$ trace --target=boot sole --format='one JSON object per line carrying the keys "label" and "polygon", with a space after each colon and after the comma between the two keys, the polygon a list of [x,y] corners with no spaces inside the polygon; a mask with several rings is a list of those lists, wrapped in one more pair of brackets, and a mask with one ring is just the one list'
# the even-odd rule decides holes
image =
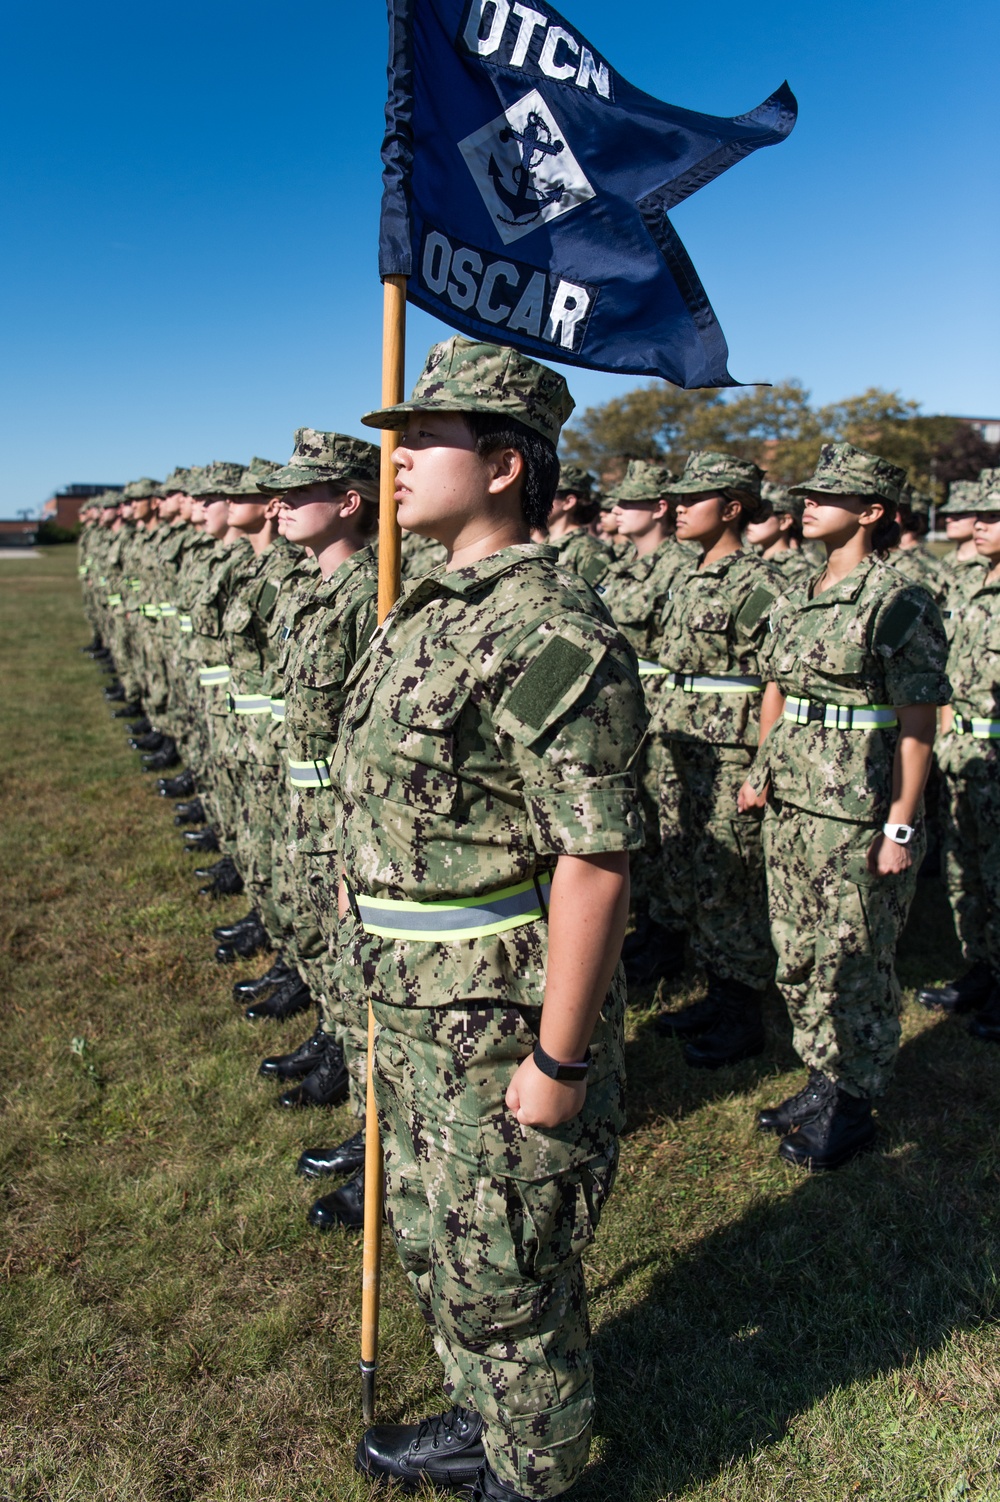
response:
{"label": "boot sole", "polygon": [[364,1159],[358,1162],[321,1169],[310,1166],[297,1165],[296,1175],[307,1179],[316,1179],[339,1176],[349,1178],[354,1177],[364,1166]]}
{"label": "boot sole", "polygon": [[[456,1495],[466,1495],[466,1489],[472,1487],[477,1479],[483,1463],[479,1464],[474,1472],[464,1473],[454,1473],[446,1477],[433,1477],[429,1471],[420,1478],[407,1478],[396,1473],[368,1467],[364,1462],[363,1449],[360,1444],[354,1462],[355,1471],[370,1481],[382,1486],[394,1485],[406,1495],[413,1495],[429,1484],[444,1492],[450,1492]],[[328,1226],[320,1224],[318,1229],[335,1229],[333,1224]],[[349,1226],[345,1229],[357,1230],[361,1227]]]}
{"label": "boot sole", "polygon": [[835,1171],[862,1155],[873,1150],[876,1144],[876,1136],[873,1136],[864,1143],[838,1155],[836,1159],[830,1159],[820,1162],[807,1155],[800,1156],[784,1151],[785,1143],[784,1140],[778,1150],[778,1155],[781,1160],[810,1173],[821,1173]]}

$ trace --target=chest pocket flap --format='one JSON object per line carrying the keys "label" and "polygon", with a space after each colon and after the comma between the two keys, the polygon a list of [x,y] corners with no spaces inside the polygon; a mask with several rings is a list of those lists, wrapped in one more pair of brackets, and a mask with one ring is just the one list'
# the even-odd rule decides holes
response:
{"label": "chest pocket flap", "polygon": [[223,631],[227,634],[240,634],[245,631],[252,618],[252,610],[250,604],[242,600],[238,600],[230,604],[226,611],[223,622]]}
{"label": "chest pocket flap", "polygon": [[544,736],[592,685],[606,651],[605,646],[570,621],[562,621],[532,656],[500,703],[495,715],[495,722],[500,729],[520,743],[529,745]]}

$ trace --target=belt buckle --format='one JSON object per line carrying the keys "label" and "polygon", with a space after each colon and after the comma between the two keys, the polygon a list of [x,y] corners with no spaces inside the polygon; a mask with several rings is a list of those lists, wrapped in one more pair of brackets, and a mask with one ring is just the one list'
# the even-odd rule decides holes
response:
{"label": "belt buckle", "polygon": [[808,724],[815,722],[821,723],[825,722],[826,706],[809,700],[804,723]]}

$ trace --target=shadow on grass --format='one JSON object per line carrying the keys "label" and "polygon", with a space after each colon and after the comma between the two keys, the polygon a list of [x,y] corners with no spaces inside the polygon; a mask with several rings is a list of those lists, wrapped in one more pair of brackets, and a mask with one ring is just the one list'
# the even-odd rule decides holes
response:
{"label": "shadow on grass", "polygon": [[[782,1440],[795,1418],[841,1387],[905,1369],[940,1348],[957,1332],[975,1330],[1000,1314],[996,1247],[1000,1221],[1000,1142],[996,1112],[1000,1051],[972,1042],[956,1019],[942,1019],[903,1046],[895,1085],[882,1106],[879,1151],[830,1176],[800,1177],[789,1168],[790,1192],[778,1200],[754,1201],[742,1217],[708,1234],[676,1258],[655,1255],[618,1271],[603,1292],[636,1276],[650,1279],[644,1297],[599,1329],[595,1341],[603,1458],[579,1487],[580,1502],[613,1496],[625,1502],[648,1502],[686,1492],[763,1446]],[[921,925],[941,897],[930,885],[917,900],[902,969],[905,979],[926,978],[928,964],[947,974],[958,956],[919,954]],[[727,1070],[726,1091],[748,1089],[748,1079]],[[776,1147],[775,1139],[760,1139],[766,1153]]]}

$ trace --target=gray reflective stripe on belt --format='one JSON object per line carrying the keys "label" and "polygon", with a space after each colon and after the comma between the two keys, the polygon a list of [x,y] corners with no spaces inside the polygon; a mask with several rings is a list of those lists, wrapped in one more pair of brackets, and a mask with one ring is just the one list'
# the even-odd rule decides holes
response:
{"label": "gray reflective stripe on belt", "polygon": [[285,700],[273,698],[270,701],[270,710],[272,718],[277,721],[283,721],[285,718]]}
{"label": "gray reflective stripe on belt", "polygon": [[192,618],[188,615],[181,614],[179,617],[179,626],[181,631],[185,633],[193,633],[193,623]]}
{"label": "gray reflective stripe on belt", "polygon": [[331,786],[332,781],[328,763],[323,760],[319,761],[301,762],[289,760],[289,768],[291,785],[298,788],[323,788]]}
{"label": "gray reflective stripe on belt", "polygon": [[[890,728],[898,724],[898,717],[894,707],[881,705],[871,706],[844,706],[833,704],[819,704],[814,701],[791,696],[786,701],[783,717],[799,725],[812,723],[839,730],[882,728]],[[814,709],[822,709],[822,719],[809,712]]]}
{"label": "gray reflective stripe on belt", "polygon": [[122,596],[120,593],[110,595],[107,600],[107,604],[110,606],[114,606],[122,604]]}
{"label": "gray reflective stripe on belt", "polygon": [[270,695],[237,694],[231,694],[232,708],[236,714],[243,715],[270,714],[271,708]]}
{"label": "gray reflective stripe on belt", "polygon": [[551,876],[547,873],[537,881],[529,880],[493,893],[455,902],[423,903],[372,898],[354,894],[352,901],[356,913],[366,932],[394,938],[413,938],[444,942],[491,935],[545,916],[547,909],[545,895],[551,883]]}
{"label": "gray reflective stripe on belt", "polygon": [[1000,720],[964,716],[956,712],[954,716],[954,727],[957,734],[968,734],[977,739],[983,739],[1000,738]]}
{"label": "gray reflective stripe on belt", "polygon": [[757,675],[735,676],[721,676],[690,674],[671,672],[668,676],[672,685],[686,692],[744,693],[762,689],[762,679]]}
{"label": "gray reflective stripe on belt", "polygon": [[174,605],[162,603],[158,606],[160,618],[172,618],[178,616],[178,609]]}
{"label": "gray reflective stripe on belt", "polygon": [[638,659],[638,665],[640,676],[659,675],[665,675],[668,671],[657,662],[650,660],[642,659]]}
{"label": "gray reflective stripe on belt", "polygon": [[231,674],[230,667],[223,665],[202,668],[199,672],[199,683],[203,686],[225,685],[229,681]]}

